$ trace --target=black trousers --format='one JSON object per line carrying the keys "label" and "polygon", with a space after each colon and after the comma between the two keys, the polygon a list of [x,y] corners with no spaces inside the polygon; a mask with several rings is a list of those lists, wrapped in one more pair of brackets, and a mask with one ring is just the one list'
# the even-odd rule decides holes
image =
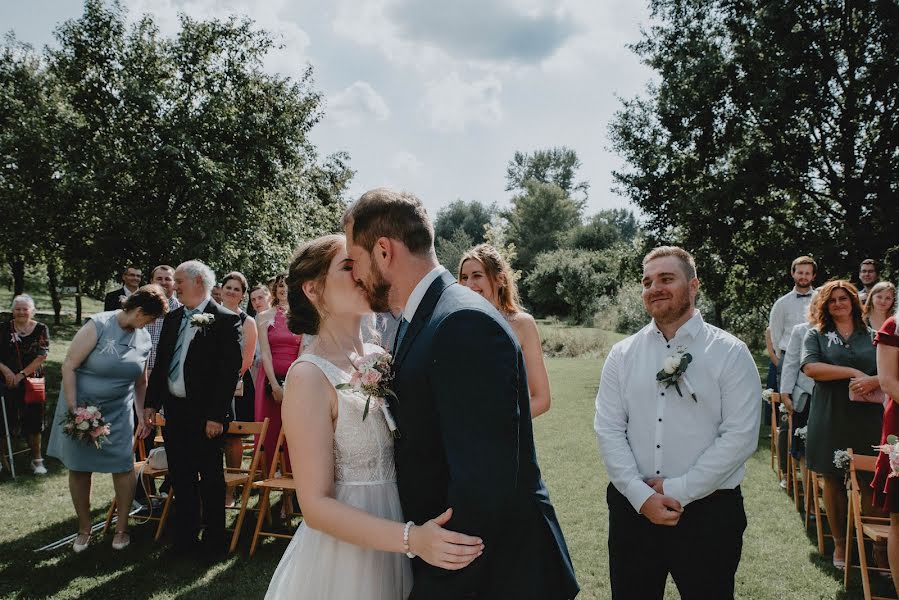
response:
{"label": "black trousers", "polygon": [[164,435],[169,470],[175,495],[174,533],[177,546],[188,546],[195,543],[200,529],[200,504],[205,525],[203,541],[213,549],[225,543],[225,515],[224,498],[225,490],[223,460],[223,435],[208,440],[205,433],[206,421],[200,418],[168,414]]}
{"label": "black trousers", "polygon": [[706,498],[687,504],[677,526],[656,525],[634,510],[630,503],[611,483],[606,491],[609,510],[609,553],[612,596],[615,600],[663,600],[667,575],[671,574],[683,600],[730,600],[734,598],[734,578],[740,559],[746,520],[740,489],[722,490]]}

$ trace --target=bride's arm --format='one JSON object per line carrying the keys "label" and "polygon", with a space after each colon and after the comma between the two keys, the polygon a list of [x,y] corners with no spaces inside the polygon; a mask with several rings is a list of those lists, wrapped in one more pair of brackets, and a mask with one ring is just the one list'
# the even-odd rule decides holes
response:
{"label": "bride's arm", "polygon": [[[337,413],[337,399],[335,390],[317,367],[309,363],[301,363],[291,369],[282,406],[282,425],[285,431],[300,503],[306,525],[357,546],[391,552],[404,552],[403,539],[404,524],[380,518],[335,500],[333,442],[333,423]],[[409,534],[409,549],[428,563],[441,568],[452,570],[464,568],[481,554],[483,547],[481,539],[443,529],[440,525],[449,520],[452,512],[449,508],[445,513],[421,526],[412,527]]]}

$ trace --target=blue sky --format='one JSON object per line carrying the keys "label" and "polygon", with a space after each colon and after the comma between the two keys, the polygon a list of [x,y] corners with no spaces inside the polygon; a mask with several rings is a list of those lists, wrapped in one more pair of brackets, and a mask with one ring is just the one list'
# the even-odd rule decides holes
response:
{"label": "blue sky", "polygon": [[[121,0],[132,19],[145,12],[153,15],[164,34],[176,31],[179,11],[200,19],[245,14],[276,35],[284,47],[268,56],[266,70],[295,77],[309,62],[314,68],[316,87],[326,95],[326,118],[313,130],[312,138],[323,154],[341,150],[348,152],[356,175],[349,190],[352,198],[380,184],[416,192],[431,212],[457,199],[506,204],[511,194],[504,191],[505,168],[514,152],[564,145],[576,149],[583,164],[579,177],[592,183],[586,212],[628,205],[626,199],[613,193],[611,172],[622,164],[609,147],[607,126],[622,97],[631,97],[643,90],[652,73],[624,46],[639,39],[640,25],[648,23],[648,8],[638,0],[455,0],[451,2],[399,0]],[[53,43],[52,31],[58,23],[82,14],[81,0],[30,0],[0,3],[0,31],[13,30],[18,38],[38,46]]]}

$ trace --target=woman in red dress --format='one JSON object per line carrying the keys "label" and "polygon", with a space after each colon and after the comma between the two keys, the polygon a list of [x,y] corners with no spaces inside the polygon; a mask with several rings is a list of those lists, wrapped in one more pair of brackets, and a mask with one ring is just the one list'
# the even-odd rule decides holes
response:
{"label": "woman in red dress", "polygon": [[[885,321],[875,338],[877,349],[877,368],[881,388],[889,398],[884,415],[881,444],[885,444],[888,435],[899,435],[899,335],[897,335],[897,319],[895,315]],[[891,470],[888,454],[881,454],[878,459],[872,484],[875,506],[890,514],[890,530],[888,538],[888,554],[891,573],[895,585],[899,590],[899,477],[889,478]]]}
{"label": "woman in red dress", "polygon": [[283,398],[283,382],[289,368],[299,355],[302,347],[302,336],[293,334],[288,328],[285,313],[287,306],[287,297],[286,274],[282,273],[275,277],[272,283],[272,296],[275,300],[273,307],[259,314],[257,320],[258,336],[262,366],[256,384],[256,395],[255,414],[258,421],[269,418],[269,426],[263,443],[268,466],[272,464],[277,439],[281,429],[281,402]]}

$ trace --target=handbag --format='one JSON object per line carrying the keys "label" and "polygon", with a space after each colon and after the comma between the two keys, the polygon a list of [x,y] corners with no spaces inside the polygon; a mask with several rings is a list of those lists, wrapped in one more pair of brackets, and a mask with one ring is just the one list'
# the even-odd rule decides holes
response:
{"label": "handbag", "polygon": [[150,468],[159,470],[168,469],[167,454],[164,446],[160,446],[152,449],[147,455],[146,463]]}
{"label": "handbag", "polygon": [[[43,404],[46,400],[46,388],[44,376],[37,377],[33,376],[26,376],[24,380],[24,403],[29,405],[32,404]],[[15,343],[19,358],[20,368],[24,369],[25,367],[18,339],[19,338],[15,337]],[[14,324],[10,320],[10,330],[14,332]]]}
{"label": "handbag", "polygon": [[862,403],[880,404],[882,405],[886,403],[887,398],[885,393],[880,389],[861,395],[856,395],[850,388],[849,397],[850,401]]}

